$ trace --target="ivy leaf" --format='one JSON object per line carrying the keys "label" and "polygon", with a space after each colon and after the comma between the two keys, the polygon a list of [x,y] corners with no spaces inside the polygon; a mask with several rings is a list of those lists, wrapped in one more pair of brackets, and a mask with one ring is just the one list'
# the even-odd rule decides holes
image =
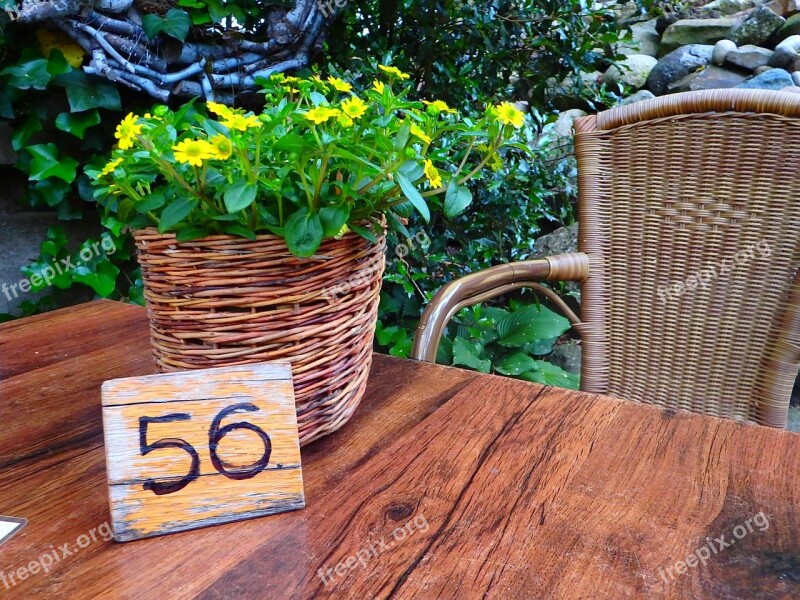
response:
{"label": "ivy leaf", "polygon": [[302,257],[311,257],[316,251],[321,243],[323,235],[323,228],[318,214],[310,212],[305,206],[290,216],[285,224],[284,231],[285,238],[288,248],[295,256]]}
{"label": "ivy leaf", "polygon": [[164,17],[153,14],[147,14],[142,17],[142,26],[148,38],[152,40],[159,34],[163,33],[182,42],[186,39],[192,24],[192,19],[185,11],[175,8],[171,8]]}
{"label": "ivy leaf", "polygon": [[86,129],[100,123],[100,116],[96,108],[91,110],[77,113],[60,113],[56,119],[55,124],[58,129],[74,135],[80,139],[84,138]]}
{"label": "ivy leaf", "polygon": [[30,179],[36,181],[45,179],[49,177],[56,177],[69,183],[75,179],[78,162],[74,159],[70,157],[59,157],[58,150],[54,143],[30,145],[26,149],[32,157],[32,161],[30,167]]}
{"label": "ivy leaf", "polygon": [[445,215],[449,218],[454,217],[462,213],[472,202],[472,193],[468,187],[457,184],[454,179],[449,185],[446,194],[444,206]]}
{"label": "ivy leaf", "polygon": [[0,75],[9,76],[8,84],[19,89],[32,89],[45,90],[52,76],[48,70],[48,61],[43,58],[30,59],[18,64],[7,67],[0,72]]}
{"label": "ivy leaf", "polygon": [[470,341],[459,337],[453,342],[453,364],[466,366],[483,373],[489,373],[491,366],[491,361],[487,359],[480,359],[481,350],[477,345]]}
{"label": "ivy leaf", "polygon": [[42,126],[38,116],[32,114],[15,126],[13,130],[11,139],[13,150],[18,151],[23,148],[33,134],[42,130]]}
{"label": "ivy leaf", "polygon": [[526,344],[558,337],[571,328],[568,320],[543,306],[527,306],[508,315],[498,321],[497,328],[500,338],[497,343],[506,347],[520,347]]}
{"label": "ivy leaf", "polygon": [[319,216],[323,229],[323,238],[335,237],[346,223],[350,214],[350,209],[342,204],[341,206],[331,206],[320,209]]}
{"label": "ivy leaf", "polygon": [[195,199],[183,197],[172,203],[162,212],[158,228],[160,233],[164,233],[178,224],[190,214],[199,202]]}
{"label": "ivy leaf", "polygon": [[85,284],[93,289],[95,293],[102,297],[108,297],[114,292],[116,285],[116,278],[120,272],[118,268],[108,260],[103,260],[98,262],[94,271],[84,265],[79,266],[74,269],[72,277],[74,281]]}
{"label": "ivy leaf", "polygon": [[407,177],[398,172],[394,176],[404,194],[417,210],[425,221],[426,223],[430,223],[430,212],[425,200],[416,188]]}
{"label": "ivy leaf", "polygon": [[257,193],[257,185],[241,180],[233,184],[224,192],[223,197],[226,208],[229,214],[235,213],[249,207],[255,200]]}
{"label": "ivy leaf", "polygon": [[65,87],[70,106],[71,112],[76,113],[95,108],[105,108],[116,112],[121,109],[119,92],[115,86],[95,76],[89,76],[80,70],[74,70],[67,73],[60,75],[55,79],[57,84]]}

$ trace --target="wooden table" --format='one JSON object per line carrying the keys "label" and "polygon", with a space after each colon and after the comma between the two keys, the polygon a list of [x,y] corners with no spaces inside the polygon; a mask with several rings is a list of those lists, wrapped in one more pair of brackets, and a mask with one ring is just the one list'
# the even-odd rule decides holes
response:
{"label": "wooden table", "polygon": [[[27,527],[0,547],[0,597],[121,598],[452,598],[628,598],[800,598],[800,438],[793,434],[459,370],[376,356],[367,394],[353,420],[340,431],[303,449],[306,510],[124,544],[102,539],[109,516],[98,390],[105,379],[152,373],[145,311],[112,302],[99,302],[0,326],[0,514],[30,519]],[[39,560],[23,581],[8,576]],[[44,573],[42,555],[58,556]]]}

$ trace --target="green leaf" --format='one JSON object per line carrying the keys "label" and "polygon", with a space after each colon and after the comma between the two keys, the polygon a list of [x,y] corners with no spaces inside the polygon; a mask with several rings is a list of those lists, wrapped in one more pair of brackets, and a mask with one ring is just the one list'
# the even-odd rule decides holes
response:
{"label": "green leaf", "polygon": [[444,206],[445,215],[449,218],[454,217],[462,213],[472,202],[472,193],[468,187],[462,185],[458,185],[454,179],[449,185],[446,194]]}
{"label": "green leaf", "polygon": [[75,268],[72,276],[74,281],[85,284],[90,287],[101,297],[108,297],[114,292],[116,285],[116,279],[120,271],[114,264],[107,260],[102,260],[97,264],[96,269],[92,272],[87,266],[80,266]]}
{"label": "green leaf", "polygon": [[46,144],[39,144],[25,147],[32,157],[30,169],[30,179],[35,181],[45,179],[49,177],[56,177],[69,183],[73,181],[76,175],[77,161],[70,157],[59,157],[58,150],[55,144],[50,143]]}
{"label": "green leaf", "polygon": [[83,140],[86,129],[100,123],[100,116],[96,108],[91,110],[77,113],[60,113],[56,119],[55,124],[58,129],[69,133]]}
{"label": "green leaf", "polygon": [[135,207],[138,212],[142,214],[159,209],[165,204],[166,200],[163,194],[157,193],[153,193],[146,197],[141,201],[136,203]]}
{"label": "green leaf", "polygon": [[406,145],[408,141],[410,134],[411,124],[407,119],[406,121],[399,130],[395,139],[394,143],[394,147],[397,152],[401,151]]}
{"label": "green leaf", "polygon": [[37,58],[7,67],[0,72],[0,75],[9,77],[8,81],[8,85],[24,90],[33,88],[39,90],[45,90],[52,76],[48,70],[48,61],[43,58]]}
{"label": "green leaf", "polygon": [[394,230],[402,235],[406,238],[411,238],[411,234],[405,226],[400,220],[394,212],[388,211],[386,215],[389,226]]}
{"label": "green leaf", "polygon": [[203,238],[208,235],[208,231],[200,227],[188,225],[179,229],[176,233],[176,240],[180,242],[185,242]]}
{"label": "green leaf", "polygon": [[172,203],[162,212],[158,228],[160,233],[164,233],[173,228],[189,215],[195,208],[198,204],[198,200],[190,198],[182,197]]}
{"label": "green leaf", "polygon": [[13,150],[18,151],[24,147],[32,135],[37,132],[42,130],[42,126],[38,116],[34,114],[32,114],[15,126],[13,130],[11,139]]}
{"label": "green leaf", "polygon": [[520,352],[516,352],[505,356],[494,364],[494,369],[500,374],[512,376],[517,376],[525,372],[535,369],[537,361],[525,354]]}
{"label": "green leaf", "polygon": [[512,313],[498,322],[499,344],[506,347],[520,347],[526,344],[558,337],[571,328],[568,320],[543,306],[527,306]]}
{"label": "green leaf", "polygon": [[180,41],[184,41],[188,34],[192,23],[192,19],[185,11],[175,8],[171,8],[163,18],[154,14],[147,14],[142,17],[142,26],[148,38],[152,40],[159,34],[163,33]]}
{"label": "green leaf", "polygon": [[312,213],[308,209],[304,207],[290,216],[285,224],[284,231],[285,238],[288,248],[295,256],[302,257],[311,257],[316,251],[321,243],[323,236],[323,228],[319,216],[316,212]]}
{"label": "green leaf", "polygon": [[251,240],[255,240],[257,237],[255,233],[250,229],[239,223],[225,223],[222,228],[225,233],[231,235],[239,236]]}
{"label": "green leaf", "polygon": [[300,153],[304,148],[308,148],[312,146],[311,142],[305,139],[304,137],[297,134],[289,134],[280,137],[273,145],[273,149],[278,152],[283,152]]}
{"label": "green leaf", "polygon": [[370,229],[366,227],[357,224],[349,223],[348,226],[351,230],[363,238],[373,243],[377,243],[378,239],[374,232]]}
{"label": "green leaf", "polygon": [[121,109],[119,92],[115,86],[95,76],[89,76],[80,70],[74,70],[56,77],[57,84],[65,87],[71,111],[75,113],[84,111],[94,108],[105,108],[116,112]]}
{"label": "green leaf", "polygon": [[430,223],[430,212],[426,202],[414,185],[405,176],[398,172],[394,176],[404,194],[417,210],[425,221],[426,223]]}
{"label": "green leaf", "polygon": [[460,337],[455,339],[453,346],[453,364],[466,366],[477,371],[485,373],[489,373],[491,366],[491,361],[487,359],[481,359],[480,356],[481,349],[473,343]]}
{"label": "green leaf", "polygon": [[240,180],[233,184],[224,192],[223,197],[226,208],[229,214],[240,211],[250,206],[255,200],[258,191],[256,185],[243,180]]}
{"label": "green leaf", "polygon": [[339,206],[334,206],[324,207],[319,210],[319,216],[323,229],[323,238],[329,238],[335,236],[339,233],[349,218],[350,212],[349,208],[343,204]]}
{"label": "green leaf", "polygon": [[570,389],[580,389],[580,376],[577,374],[570,373],[546,361],[534,361],[535,365],[535,369],[521,374],[520,378],[527,381]]}

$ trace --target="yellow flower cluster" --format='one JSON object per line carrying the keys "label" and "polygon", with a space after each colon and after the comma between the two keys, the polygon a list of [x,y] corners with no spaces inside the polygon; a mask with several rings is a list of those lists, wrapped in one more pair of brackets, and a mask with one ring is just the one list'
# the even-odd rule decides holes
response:
{"label": "yellow flower cluster", "polygon": [[437,168],[433,164],[431,160],[426,159],[425,162],[424,172],[432,189],[436,189],[442,186],[442,180],[441,175]]}
{"label": "yellow flower cluster", "polygon": [[257,116],[251,114],[246,116],[240,111],[232,109],[225,105],[214,102],[208,102],[207,105],[210,111],[220,117],[220,122],[230,130],[245,131],[251,128],[260,127],[261,123]]}

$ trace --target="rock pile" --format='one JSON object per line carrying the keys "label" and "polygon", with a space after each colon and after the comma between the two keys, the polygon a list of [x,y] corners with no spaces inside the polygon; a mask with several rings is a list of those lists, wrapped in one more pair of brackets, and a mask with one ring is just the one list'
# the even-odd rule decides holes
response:
{"label": "rock pile", "polygon": [[666,10],[658,17],[632,24],[633,44],[616,50],[627,57],[599,77],[599,81],[611,84],[623,84],[637,93],[622,102],[627,103],[670,93],[723,88],[757,88],[800,92],[800,0],[715,0],[707,4],[682,11]]}

